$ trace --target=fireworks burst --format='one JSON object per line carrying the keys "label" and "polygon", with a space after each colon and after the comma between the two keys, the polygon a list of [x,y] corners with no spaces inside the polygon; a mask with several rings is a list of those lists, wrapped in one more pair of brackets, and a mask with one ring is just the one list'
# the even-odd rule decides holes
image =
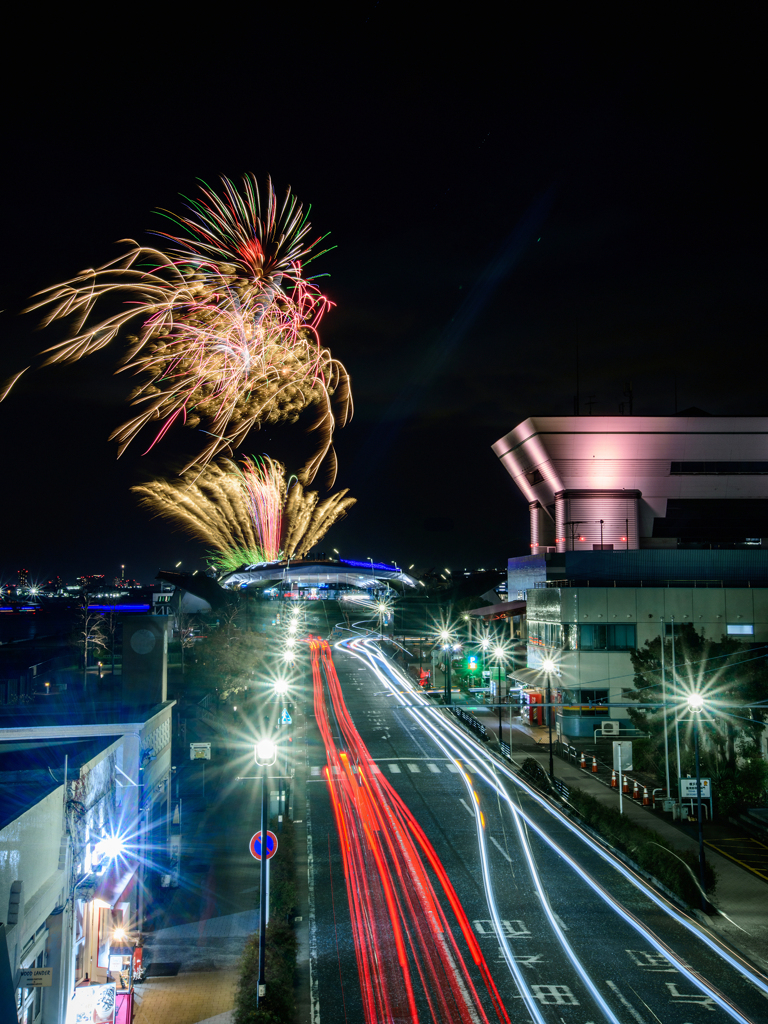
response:
{"label": "fireworks burst", "polygon": [[[129,253],[95,270],[89,269],[62,284],[43,290],[31,310],[47,308],[43,325],[71,317],[70,337],[46,350],[46,364],[74,362],[108,345],[122,330],[138,320],[139,333],[125,335],[130,347],[119,370],[132,370],[143,379],[130,398],[142,410],[112,433],[121,453],[153,420],[161,423],[149,449],[177,422],[203,427],[212,439],[190,464],[206,465],[220,452],[240,446],[250,430],[268,423],[295,422],[304,409],[316,407],[317,451],[302,472],[302,482],[310,482],[328,454],[332,478],[336,474],[331,442],[335,426],[344,426],[352,414],[350,383],[345,367],[319,342],[318,326],[330,303],[303,273],[303,264],[321,253],[312,252],[321,240],[308,241],[310,223],[290,190],[280,207],[270,181],[264,207],[255,178],[245,175],[241,194],[231,180],[223,177],[224,196],[202,187],[203,200],[190,200],[188,217],[164,212],[184,234],[157,233],[170,243],[166,250],[144,247],[128,239]],[[121,311],[94,322],[94,310],[101,300],[126,297]],[[3,399],[23,370],[0,393]]]}
{"label": "fireworks burst", "polygon": [[305,490],[302,484],[294,478],[286,482],[285,467],[273,459],[251,457],[243,460],[241,467],[229,460],[208,464],[194,474],[194,479],[159,480],[131,488],[139,497],[142,506],[169,520],[197,539],[202,540],[213,548],[211,563],[222,572],[235,570],[242,565],[279,559],[304,557],[356,500],[345,489],[320,502],[318,492]]}

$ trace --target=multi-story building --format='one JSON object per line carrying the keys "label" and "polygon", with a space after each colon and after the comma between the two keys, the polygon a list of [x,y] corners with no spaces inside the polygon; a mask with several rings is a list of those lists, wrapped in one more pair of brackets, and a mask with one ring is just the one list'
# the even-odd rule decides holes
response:
{"label": "multi-story building", "polygon": [[527,419],[492,447],[528,501],[530,524],[530,553],[508,560],[508,599],[525,601],[525,614],[513,619],[513,634],[525,648],[525,667],[518,666],[514,678],[527,685],[544,685],[543,661],[555,660],[552,688],[565,707],[556,720],[563,737],[591,738],[595,730],[608,734],[629,727],[627,710],[607,705],[624,702],[634,679],[630,651],[688,622],[713,641],[727,634],[752,642],[768,641],[768,418],[691,416],[671,417],[535,417]]}

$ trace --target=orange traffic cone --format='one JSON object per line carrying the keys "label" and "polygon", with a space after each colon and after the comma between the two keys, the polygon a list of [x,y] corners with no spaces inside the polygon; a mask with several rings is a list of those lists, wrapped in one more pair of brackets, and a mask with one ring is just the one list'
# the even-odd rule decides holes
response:
{"label": "orange traffic cone", "polygon": [[642,803],[643,806],[649,806],[650,804],[648,791],[647,787],[644,787]]}
{"label": "orange traffic cone", "polygon": [[639,794],[639,785],[637,781],[638,780],[634,780],[634,784],[632,796],[632,800],[638,800],[640,795]]}
{"label": "orange traffic cone", "polygon": [[582,750],[580,758],[580,768],[586,770],[586,760],[584,752]]}
{"label": "orange traffic cone", "polygon": [[615,770],[613,770],[611,780],[611,788],[618,788],[617,774]]}
{"label": "orange traffic cone", "polygon": [[593,773],[597,773],[598,771],[598,767],[597,763],[596,758],[594,755],[592,759],[592,763],[591,772]]}
{"label": "orange traffic cone", "polygon": [[629,781],[628,777],[624,774],[622,781],[622,794],[628,794],[629,790]]}

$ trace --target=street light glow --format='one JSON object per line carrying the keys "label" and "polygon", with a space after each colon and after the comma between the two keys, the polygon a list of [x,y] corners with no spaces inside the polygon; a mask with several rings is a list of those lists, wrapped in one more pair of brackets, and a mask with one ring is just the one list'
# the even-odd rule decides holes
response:
{"label": "street light glow", "polygon": [[272,739],[262,739],[254,747],[255,762],[262,766],[267,766],[275,763],[277,750],[276,745]]}
{"label": "street light glow", "polygon": [[275,690],[278,695],[283,695],[287,693],[289,688],[288,682],[284,679],[278,679],[275,683]]}
{"label": "street light glow", "polygon": [[550,673],[554,671],[555,667],[555,663],[552,659],[548,658],[542,661],[542,669],[546,672]]}
{"label": "street light glow", "polygon": [[689,708],[692,712],[700,712],[704,707],[704,699],[702,695],[698,693],[690,694],[687,699]]}
{"label": "street light glow", "polygon": [[116,858],[122,854],[125,847],[125,843],[119,835],[111,835],[103,838],[96,846],[96,850],[101,857],[112,859]]}

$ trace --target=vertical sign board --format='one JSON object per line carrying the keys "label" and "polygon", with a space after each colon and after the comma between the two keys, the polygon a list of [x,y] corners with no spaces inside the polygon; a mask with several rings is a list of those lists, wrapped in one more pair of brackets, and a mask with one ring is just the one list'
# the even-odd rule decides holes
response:
{"label": "vertical sign board", "polygon": [[190,743],[190,760],[211,760],[211,742],[196,742],[194,743]]}
{"label": "vertical sign board", "polygon": [[614,770],[624,772],[633,768],[632,741],[613,741],[613,766]]}

